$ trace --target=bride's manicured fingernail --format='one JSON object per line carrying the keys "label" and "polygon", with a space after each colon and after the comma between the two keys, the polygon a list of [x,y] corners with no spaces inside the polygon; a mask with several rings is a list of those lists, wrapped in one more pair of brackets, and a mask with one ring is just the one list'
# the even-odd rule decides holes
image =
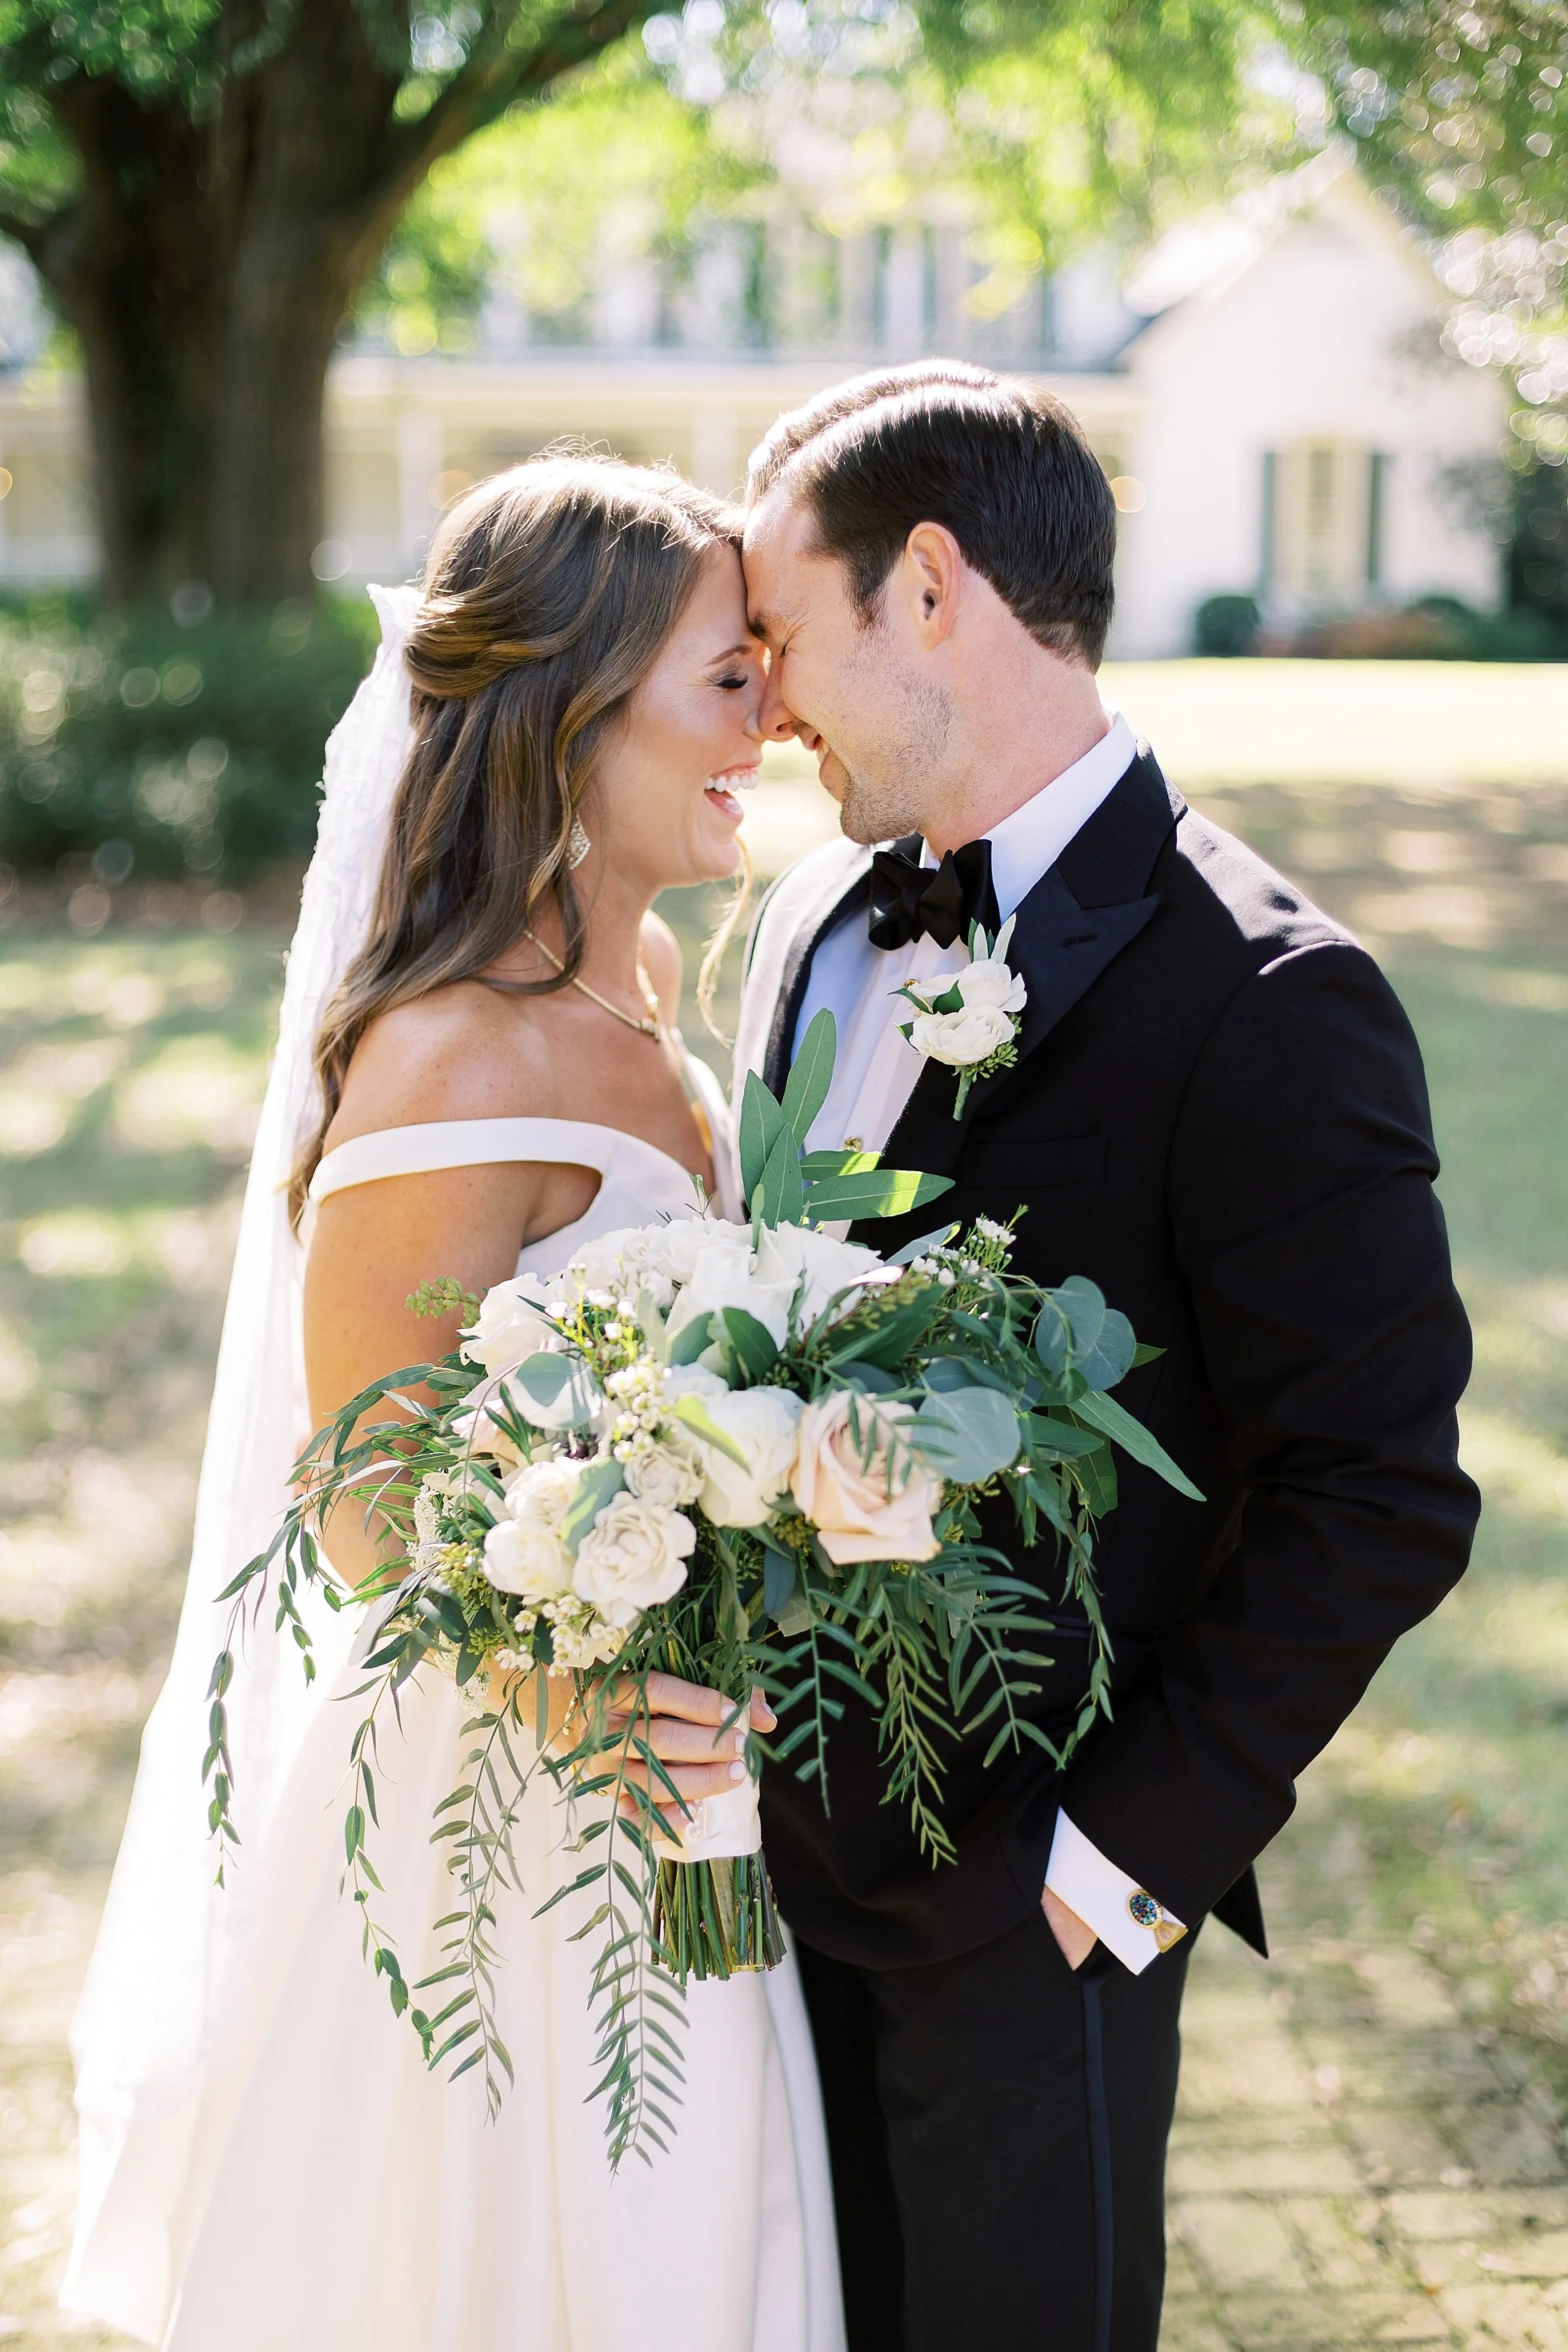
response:
{"label": "bride's manicured fingernail", "polygon": [[732,1782],[741,1782],[747,1777],[747,1767],[743,1761],[737,1761],[730,1766],[730,1777]]}

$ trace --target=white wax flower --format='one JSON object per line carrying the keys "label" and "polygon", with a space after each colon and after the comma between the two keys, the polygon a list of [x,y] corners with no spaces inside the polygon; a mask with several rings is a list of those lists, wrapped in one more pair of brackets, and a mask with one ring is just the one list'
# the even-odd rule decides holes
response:
{"label": "white wax flower", "polygon": [[910,1026],[910,1042],[918,1052],[952,1067],[962,1069],[986,1060],[993,1052],[1010,1042],[1014,1034],[1014,1019],[997,1004],[980,1003],[947,1013],[921,1013],[915,1015]]}
{"label": "white wax flower", "polygon": [[640,1287],[647,1286],[661,1307],[668,1303],[670,1286],[662,1276],[659,1259],[662,1233],[658,1229],[639,1227],[616,1230],[594,1238],[573,1255],[566,1270],[566,1278],[580,1294],[599,1293],[617,1297],[635,1297]]}
{"label": "white wax flower", "polygon": [[624,1490],[612,1497],[579,1544],[572,1587],[579,1598],[592,1603],[609,1625],[630,1627],[643,1610],[673,1597],[687,1579],[686,1560],[696,1545],[696,1528],[683,1514],[650,1504]]}
{"label": "white wax flower", "polygon": [[564,1346],[563,1335],[543,1311],[550,1294],[536,1276],[522,1275],[493,1286],[485,1294],[474,1323],[464,1332],[462,1352],[468,1360],[479,1362],[492,1375],[510,1370],[527,1355]]}
{"label": "white wax flower", "polygon": [[711,1446],[702,1445],[707,1475],[700,1498],[701,1507],[715,1526],[754,1527],[765,1520],[772,1506],[787,1486],[804,1402],[792,1391],[773,1387],[759,1387],[703,1400],[712,1423],[739,1445],[748,1457],[745,1468]]}

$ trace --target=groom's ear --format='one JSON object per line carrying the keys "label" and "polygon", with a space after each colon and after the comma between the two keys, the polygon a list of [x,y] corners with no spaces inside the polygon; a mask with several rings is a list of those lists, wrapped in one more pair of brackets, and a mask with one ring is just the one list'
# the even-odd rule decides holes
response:
{"label": "groom's ear", "polygon": [[956,621],[966,565],[956,537],[943,525],[924,520],[911,529],[889,586],[904,604],[904,618],[926,648],[930,651],[946,641]]}

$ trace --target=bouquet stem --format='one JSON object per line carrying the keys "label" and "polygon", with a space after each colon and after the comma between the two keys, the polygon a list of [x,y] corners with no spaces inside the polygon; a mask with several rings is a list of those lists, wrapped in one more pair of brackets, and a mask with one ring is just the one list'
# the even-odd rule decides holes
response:
{"label": "bouquet stem", "polygon": [[660,1958],[679,1981],[726,1979],[736,1973],[764,1970],[779,1965],[784,1956],[782,1933],[763,1855],[757,1853],[687,1864],[662,1858],[658,1864],[654,1902],[654,1934]]}

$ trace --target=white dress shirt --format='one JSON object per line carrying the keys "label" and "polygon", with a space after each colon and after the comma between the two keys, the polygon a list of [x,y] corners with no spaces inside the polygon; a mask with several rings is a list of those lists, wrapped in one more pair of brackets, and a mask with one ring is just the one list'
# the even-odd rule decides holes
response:
{"label": "white dress shirt", "polygon": [[[883,1150],[921,1073],[923,1059],[901,1035],[898,1024],[912,1011],[895,992],[903,984],[961,970],[968,959],[965,942],[942,950],[928,934],[893,951],[878,949],[869,940],[865,909],[859,907],[823,939],[815,951],[792,1045],[796,1051],[812,1018],[825,1007],[835,1013],[839,1045],[830,1089],[807,1139],[811,1149],[834,1149],[852,1139],[868,1151]],[[1137,753],[1126,719],[1115,714],[1103,736],[1086,754],[989,832],[993,882],[1002,921],[1014,913],[1118,783]],[[1142,1926],[1128,1908],[1129,1897],[1142,1891],[1062,1814],[1058,1818],[1046,1883],[1135,1974],[1160,1955],[1154,1929]],[[939,862],[922,844],[922,863]]]}

